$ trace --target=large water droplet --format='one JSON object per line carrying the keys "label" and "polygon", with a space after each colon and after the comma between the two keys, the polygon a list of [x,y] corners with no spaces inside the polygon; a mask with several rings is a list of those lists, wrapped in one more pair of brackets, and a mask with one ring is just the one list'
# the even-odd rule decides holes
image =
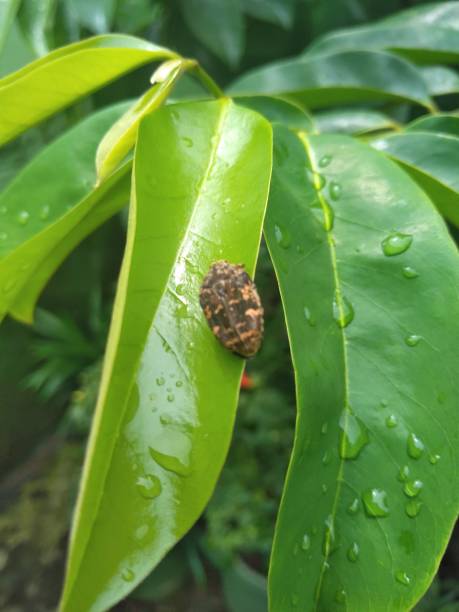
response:
{"label": "large water droplet", "polygon": [[321,157],[318,164],[320,168],[324,168],[328,166],[331,163],[332,159],[332,155],[331,155],[328,154]]}
{"label": "large water droplet", "polygon": [[336,293],[333,303],[333,316],[336,322],[340,328],[344,328],[350,324],[354,318],[354,310],[352,304],[344,295]]}
{"label": "large water droplet", "polygon": [[308,324],[312,327],[316,325],[316,321],[314,316],[311,313],[308,307],[305,306],[303,310],[304,314],[304,316]]}
{"label": "large water droplet", "polygon": [[362,494],[362,498],[367,515],[371,517],[387,517],[389,513],[387,502],[387,495],[385,491],[380,489],[374,488],[366,491]]}
{"label": "large water droplet", "polygon": [[47,220],[50,214],[50,206],[48,205],[44,205],[40,210],[39,214],[39,218],[42,220]]}
{"label": "large water droplet", "polygon": [[131,582],[134,580],[135,576],[134,572],[130,569],[126,569],[122,572],[121,576],[123,580],[127,582]]}
{"label": "large water droplet", "polygon": [[398,479],[400,482],[404,482],[408,479],[410,474],[410,470],[408,466],[406,465],[402,467],[401,467],[398,474]]}
{"label": "large water droplet", "polygon": [[166,470],[174,473],[181,476],[187,476],[190,474],[191,470],[189,465],[185,465],[179,458],[172,455],[166,454],[159,451],[149,446],[149,452],[152,458],[162,467]]}
{"label": "large water droplet", "polygon": [[160,480],[154,475],[149,474],[138,478],[136,484],[137,489],[142,496],[146,499],[153,499],[160,495],[162,490],[162,486]]}
{"label": "large water droplet", "polygon": [[368,432],[363,422],[350,412],[350,410],[345,410],[340,417],[339,425],[340,429],[339,442],[339,453],[342,458],[349,459],[353,459],[357,458],[364,446],[369,443],[369,439]]}
{"label": "large water droplet", "polygon": [[411,580],[407,573],[403,571],[398,571],[395,575],[396,580],[401,584],[406,586],[410,586]]}
{"label": "large water droplet", "polygon": [[381,245],[383,252],[387,256],[395,256],[407,251],[412,243],[413,239],[412,235],[395,232],[388,236],[382,241]]}
{"label": "large water droplet", "polygon": [[26,211],[20,211],[17,216],[17,220],[20,225],[25,225],[28,223],[30,216],[30,214]]}
{"label": "large water droplet", "polygon": [[404,266],[402,269],[402,273],[404,277],[408,279],[412,279],[416,278],[420,275],[419,274],[413,267],[409,266]]}
{"label": "large water droplet", "polygon": [[310,549],[311,544],[311,540],[310,536],[306,533],[305,533],[302,539],[301,545],[301,549],[304,551],[306,551]]}
{"label": "large water droplet", "polygon": [[349,514],[354,515],[359,511],[360,506],[360,502],[358,498],[355,498],[348,507],[347,510],[347,511]]}
{"label": "large water droplet", "polygon": [[395,428],[398,424],[398,420],[396,416],[394,415],[389,415],[386,419],[385,423],[388,428]]}
{"label": "large water droplet", "polygon": [[347,552],[347,556],[348,560],[352,562],[356,562],[358,559],[360,553],[360,549],[358,544],[355,541],[350,547]]}
{"label": "large water droplet", "polygon": [[405,343],[410,347],[414,347],[417,346],[422,338],[420,335],[413,334],[409,334],[405,339]]}
{"label": "large water droplet", "polygon": [[330,198],[335,201],[339,200],[341,196],[342,190],[341,184],[335,181],[330,182],[329,190]]}
{"label": "large water droplet", "polygon": [[411,518],[415,518],[419,513],[421,509],[423,503],[417,500],[413,499],[406,504],[405,509],[406,514]]}
{"label": "large water droplet", "polygon": [[279,225],[274,225],[274,233],[275,239],[281,248],[286,249],[290,248],[291,242],[291,237],[289,231]]}
{"label": "large water droplet", "polygon": [[409,497],[415,497],[419,494],[423,487],[423,483],[421,480],[415,479],[417,480],[412,480],[405,482],[403,489],[405,494]]}
{"label": "large water droplet", "polygon": [[424,451],[424,444],[414,433],[410,433],[407,439],[407,451],[409,456],[414,459],[419,459],[422,455]]}

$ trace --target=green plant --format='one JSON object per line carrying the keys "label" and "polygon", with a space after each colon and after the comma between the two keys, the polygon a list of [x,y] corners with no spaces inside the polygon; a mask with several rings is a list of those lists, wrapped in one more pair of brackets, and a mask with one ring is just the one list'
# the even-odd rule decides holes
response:
{"label": "green plant", "polygon": [[[458,254],[441,215],[452,224],[459,223],[456,163],[459,158],[458,114],[437,112],[445,97],[457,93],[457,75],[451,67],[459,58],[459,2],[414,9],[371,26],[323,37],[299,57],[254,70],[231,84],[228,98],[196,61],[129,35],[98,36],[56,50],[0,80],[0,142],[6,142],[128,71],[161,59],[150,88],[138,101],[116,104],[95,112],[44,147],[0,193],[0,313],[31,323],[37,299],[51,274],[81,240],[130,202],[127,242],[112,318],[99,395],[75,516],[61,610],[106,610],[133,589],[191,527],[207,504],[225,459],[233,425],[243,361],[220,346],[208,329],[199,306],[199,287],[212,262],[223,259],[242,264],[253,274],[263,228],[283,302],[296,381],[298,413],[294,444],[278,518],[270,566],[270,607],[273,612],[296,610],[410,610],[432,581],[457,515],[457,458],[458,426],[455,408],[458,325]],[[184,73],[193,76],[204,90],[199,101],[170,103],[169,96]]]}

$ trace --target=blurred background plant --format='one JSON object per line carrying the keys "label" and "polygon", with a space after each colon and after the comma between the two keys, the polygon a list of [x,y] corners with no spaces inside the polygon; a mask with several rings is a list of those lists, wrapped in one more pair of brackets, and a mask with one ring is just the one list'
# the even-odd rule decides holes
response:
{"label": "blurred background plant", "polygon": [[[42,612],[55,609],[63,572],[66,542],[86,441],[97,396],[102,359],[116,281],[124,243],[125,215],[118,216],[82,244],[63,265],[45,291],[31,329],[9,320],[0,329],[0,344],[3,356],[0,366],[0,610],[7,612]],[[212,500],[200,522],[159,567],[117,610],[169,612],[214,611],[263,612],[267,610],[265,577],[277,509],[292,441],[295,417],[294,389],[288,346],[279,298],[267,252],[263,244],[256,278],[266,309],[266,338],[260,355],[249,364],[243,381],[237,426],[228,460]],[[366,23],[422,2],[403,0],[332,0],[53,0],[6,0],[0,4],[0,77],[57,47],[95,34],[116,31],[138,35],[198,59],[222,86],[249,68],[299,53],[318,36],[338,28]],[[97,108],[141,93],[148,86],[148,68],[136,71],[30,131],[0,151],[0,190],[44,145]],[[459,548],[457,538],[452,541],[437,578],[425,598],[415,609],[419,612],[454,612],[459,610]],[[178,97],[193,91],[186,81],[175,90]],[[459,101],[451,95],[445,103],[449,109],[458,107]]]}

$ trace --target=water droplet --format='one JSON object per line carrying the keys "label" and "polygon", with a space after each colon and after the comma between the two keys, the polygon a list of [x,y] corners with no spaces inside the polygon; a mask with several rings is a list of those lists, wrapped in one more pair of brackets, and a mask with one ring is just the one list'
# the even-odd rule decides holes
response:
{"label": "water droplet", "polygon": [[333,516],[330,513],[325,520],[325,527],[323,543],[323,555],[327,556],[336,549],[336,539]]}
{"label": "water droplet", "polygon": [[329,451],[325,451],[325,452],[322,458],[322,462],[325,466],[330,464],[331,459],[331,455]]}
{"label": "water droplet", "polygon": [[182,139],[186,147],[189,148],[193,146],[193,140],[191,138],[187,137],[183,137]]}
{"label": "water droplet", "polygon": [[381,245],[383,252],[386,256],[395,256],[400,254],[408,250],[412,243],[413,239],[412,235],[395,232],[388,236],[382,241]]}
{"label": "water droplet", "polygon": [[414,347],[419,343],[422,338],[421,336],[415,334],[411,334],[405,338],[405,343],[410,347]]}
{"label": "water droplet", "polygon": [[160,420],[161,424],[165,425],[169,425],[173,423],[173,419],[168,415],[167,414],[164,414],[160,415]]}
{"label": "water droplet", "polygon": [[275,239],[281,248],[288,249],[291,244],[291,237],[288,231],[280,226],[275,224],[274,229],[274,233]]}
{"label": "water droplet", "polygon": [[324,155],[324,156],[320,158],[319,163],[318,162],[319,167],[324,168],[328,166],[331,162],[332,160],[332,156],[330,155]]}
{"label": "water droplet", "polygon": [[28,223],[30,216],[30,214],[26,211],[20,211],[17,216],[17,220],[20,225],[25,225]]}
{"label": "water droplet", "polygon": [[345,590],[341,589],[342,590],[338,590],[335,595],[335,601],[338,603],[345,603],[347,598],[347,594]]}
{"label": "water droplet", "polygon": [[330,198],[335,201],[339,200],[341,196],[342,191],[342,187],[341,186],[338,182],[334,181],[333,180],[330,184],[329,189]]}
{"label": "water droplet", "polygon": [[173,393],[169,393],[167,396],[167,401],[169,402],[173,402],[175,398],[175,397]]}
{"label": "water droplet", "polygon": [[395,428],[398,424],[398,420],[396,416],[394,415],[389,415],[386,419],[385,423],[387,428]]}
{"label": "water droplet", "polygon": [[413,279],[419,277],[419,273],[412,267],[407,265],[402,268],[402,273],[405,278],[409,279]]}
{"label": "water droplet", "polygon": [[336,293],[333,303],[333,316],[336,322],[340,328],[345,328],[353,321],[354,317],[354,310],[352,304],[344,295]]}
{"label": "water droplet", "polygon": [[423,503],[417,500],[413,499],[406,504],[405,509],[406,514],[411,518],[415,518],[419,513],[421,509]]}
{"label": "water droplet", "polygon": [[311,545],[311,541],[310,536],[306,533],[305,533],[302,539],[301,548],[304,552],[305,551],[309,550]]}
{"label": "water droplet", "polygon": [[161,376],[156,379],[156,384],[159,386],[163,386],[165,384],[165,380],[164,377]]}
{"label": "water droplet", "polygon": [[440,459],[442,457],[438,454],[430,454],[429,457],[429,462],[433,465],[435,465]]}
{"label": "water droplet", "polygon": [[4,294],[5,293],[7,293],[13,290],[16,287],[16,283],[17,284],[15,279],[9,279],[11,280],[7,281],[3,287]]}
{"label": "water droplet", "polygon": [[186,284],[184,283],[179,283],[178,285],[177,283],[176,290],[177,294],[181,295],[185,295],[184,294],[186,290]]}
{"label": "water droplet", "polygon": [[40,210],[39,214],[39,218],[42,220],[47,220],[50,214],[50,206],[48,205],[44,205]]}
{"label": "water droplet", "polygon": [[8,236],[7,233],[3,232],[0,232],[0,241],[4,241],[6,240]]}
{"label": "water droplet", "polygon": [[300,254],[304,254],[305,250],[303,246],[298,244],[295,248],[298,253]]}
{"label": "water droplet", "polygon": [[328,487],[324,482],[321,487],[322,491],[322,494],[326,494],[328,490]]}
{"label": "water droplet", "polygon": [[299,545],[296,543],[294,546],[293,551],[293,555],[296,556],[297,556],[300,549]]}
{"label": "water droplet", "polygon": [[121,576],[123,580],[127,582],[131,582],[134,580],[135,576],[134,572],[130,569],[126,569],[122,572]]}
{"label": "water droplet", "polygon": [[348,560],[352,562],[356,562],[358,559],[360,553],[360,549],[358,544],[355,541],[350,547],[347,552],[347,556]]}
{"label": "water droplet", "polygon": [[179,388],[183,386],[183,382],[179,380],[176,383],[176,387]]}
{"label": "water droplet", "polygon": [[411,581],[410,577],[403,571],[398,571],[395,575],[396,581],[403,585],[408,586],[410,585]]}
{"label": "water droplet", "polygon": [[6,206],[2,205],[1,207],[0,205],[0,214],[6,214],[8,210]]}
{"label": "water droplet", "polygon": [[296,594],[292,594],[291,599],[292,605],[296,607],[299,603],[299,596]]}
{"label": "water droplet", "polygon": [[386,407],[390,404],[389,403],[387,399],[382,399],[380,402],[380,406],[382,407]]}
{"label": "water droplet", "polygon": [[407,451],[409,456],[414,459],[419,459],[422,455],[424,451],[424,444],[414,433],[410,433],[407,439]]}
{"label": "water droplet", "polygon": [[410,470],[408,466],[406,465],[402,467],[401,467],[398,474],[398,477],[397,477],[400,482],[404,482],[408,479],[410,474]]}
{"label": "water droplet", "polygon": [[160,480],[154,475],[149,474],[145,476],[138,478],[136,484],[137,489],[143,498],[147,499],[153,499],[157,497],[161,493],[162,487]]}
{"label": "water droplet", "polygon": [[149,529],[148,525],[140,525],[135,531],[135,538],[138,540],[143,540],[147,535],[149,531]]}
{"label": "water droplet", "polygon": [[159,451],[149,446],[149,452],[152,458],[163,468],[168,471],[172,472],[181,476],[187,476],[191,473],[190,466],[184,464],[179,458],[172,455],[166,454]]}
{"label": "water droplet", "polygon": [[362,494],[362,498],[367,515],[371,517],[388,517],[389,511],[387,504],[387,495],[385,491],[380,489],[374,488],[366,491]]}
{"label": "water droplet", "polygon": [[348,507],[347,510],[347,511],[349,514],[354,515],[359,511],[360,506],[360,502],[358,498],[355,498]]}
{"label": "water droplet", "polygon": [[423,481],[417,479],[415,480],[405,482],[405,484],[403,488],[404,493],[409,497],[415,497],[419,494],[423,487]]}
{"label": "water droplet", "polygon": [[364,446],[369,443],[369,439],[368,432],[364,424],[355,416],[349,410],[345,410],[340,417],[339,425],[340,429],[339,444],[339,453],[342,458],[349,459],[353,459],[357,458]]}
{"label": "water droplet", "polygon": [[315,319],[308,308],[305,306],[303,310],[304,314],[304,316],[308,324],[312,327],[316,325],[316,321]]}
{"label": "water droplet", "polygon": [[327,433],[328,429],[328,422],[324,422],[322,425],[321,430],[321,434],[324,435]]}
{"label": "water droplet", "polygon": [[193,350],[195,347],[195,343],[192,341],[190,341],[187,346],[187,347],[189,350]]}

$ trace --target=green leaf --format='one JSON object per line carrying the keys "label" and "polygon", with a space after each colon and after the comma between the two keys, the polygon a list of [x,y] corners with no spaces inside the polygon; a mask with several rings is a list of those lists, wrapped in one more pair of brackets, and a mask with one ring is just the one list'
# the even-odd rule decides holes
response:
{"label": "green leaf", "polygon": [[[459,175],[457,169],[457,161],[459,157],[459,137],[444,133],[422,132],[413,130],[409,132],[391,135],[372,142],[374,147],[383,152],[401,164],[404,169],[416,180],[439,209],[442,214],[459,227]],[[454,117],[454,124],[457,128],[458,118]]]}
{"label": "green leaf", "polygon": [[19,6],[20,0],[3,0],[0,4],[0,54],[2,51],[5,43],[9,33]]}
{"label": "green leaf", "polygon": [[20,11],[18,16],[18,20],[26,38],[37,56],[45,55],[50,49],[49,40],[54,23],[57,0],[41,0],[39,3],[34,0],[22,0]]}
{"label": "green leaf", "polygon": [[296,0],[245,0],[243,5],[245,13],[261,20],[278,25],[286,29],[292,28],[295,12]]}
{"label": "green leaf", "polygon": [[230,89],[230,93],[238,96],[259,94],[278,95],[287,95],[303,104],[308,108],[319,108],[340,104],[367,101],[409,101],[429,108],[431,104],[424,81],[417,69],[401,58],[386,53],[367,51],[347,51],[316,57],[303,57],[277,62],[249,72],[235,81]]}
{"label": "green leaf", "polygon": [[428,66],[422,68],[421,71],[431,96],[438,96],[452,94],[459,92],[459,76],[455,70],[442,66]]}
{"label": "green leaf", "polygon": [[426,25],[427,26],[438,26],[459,31],[459,2],[455,1],[448,2],[431,3],[421,6],[417,6],[397,13],[386,18],[381,22],[387,25],[402,24],[406,26]]}
{"label": "green leaf", "polygon": [[414,131],[442,133],[459,136],[459,115],[455,114],[439,113],[437,114],[424,116],[414,121],[405,127],[405,131],[409,132]]}
{"label": "green leaf", "polygon": [[342,109],[323,111],[314,115],[314,121],[318,131],[322,133],[343,133],[360,135],[382,130],[393,129],[398,127],[397,123],[390,117],[381,112],[368,109]]}
{"label": "green leaf", "polygon": [[167,106],[146,117],[140,126],[134,164],[132,201],[126,250],[118,288],[101,387],[74,524],[61,612],[77,610],[105,611],[135,587],[197,519],[211,495],[226,454],[231,436],[243,360],[224,349],[210,332],[199,305],[199,287],[212,262],[222,259],[243,264],[252,275],[258,250],[271,169],[271,129],[265,118],[233,104],[229,99]]}
{"label": "green leaf", "polygon": [[270,569],[270,612],[292,612],[303,609],[332,612],[388,609],[392,612],[408,611],[426,590],[437,569],[458,512],[457,464],[459,435],[457,418],[459,317],[457,290],[459,282],[458,253],[442,220],[423,191],[398,166],[367,145],[341,135],[296,136],[276,126],[273,177],[265,233],[278,277],[288,326],[297,390],[298,416],[294,447],[278,519]]}
{"label": "green leaf", "polygon": [[67,0],[75,19],[86,29],[95,34],[102,34],[108,32],[111,28],[115,16],[116,4],[116,0]]}
{"label": "green leaf", "polygon": [[159,107],[168,97],[186,67],[186,60],[176,60],[166,62],[160,66],[156,72],[156,80],[151,88],[129,108],[126,112],[109,130],[100,142],[96,156],[96,162],[98,181],[102,180],[108,176],[125,157],[133,147],[135,143],[139,123],[144,116]]}
{"label": "green leaf", "polygon": [[[0,312],[2,316],[8,311],[21,320],[31,321],[34,304],[39,291],[62,259],[55,254],[60,248],[66,255],[76,244],[72,237],[75,228],[97,206],[98,210],[94,213],[99,221],[115,203],[115,210],[128,200],[128,185],[114,187],[126,174],[126,169],[121,169],[108,184],[95,189],[95,153],[101,136],[126,108],[127,104],[123,103],[99,112],[89,117],[42,150],[13,180],[0,195],[0,217],[1,221],[0,242]],[[78,229],[78,242],[84,235],[84,226]],[[94,221],[88,221],[92,229]]]}
{"label": "green leaf", "polygon": [[181,0],[181,9],[185,20],[188,26],[197,39],[225,63],[234,69],[238,66],[245,48],[245,31],[244,20],[241,5],[241,0],[221,0],[217,3],[213,0]]}
{"label": "green leaf", "polygon": [[0,144],[10,140],[28,128],[128,71],[147,63],[163,58],[178,57],[173,52],[140,39],[123,35],[105,35],[88,39],[59,49],[0,80],[0,106],[2,113],[0,120]]}
{"label": "green leaf", "polygon": [[236,100],[239,105],[252,109],[261,114],[273,123],[280,123],[288,127],[293,130],[303,130],[312,133],[315,129],[311,116],[299,106],[291,101],[269,96],[240,97]]}

